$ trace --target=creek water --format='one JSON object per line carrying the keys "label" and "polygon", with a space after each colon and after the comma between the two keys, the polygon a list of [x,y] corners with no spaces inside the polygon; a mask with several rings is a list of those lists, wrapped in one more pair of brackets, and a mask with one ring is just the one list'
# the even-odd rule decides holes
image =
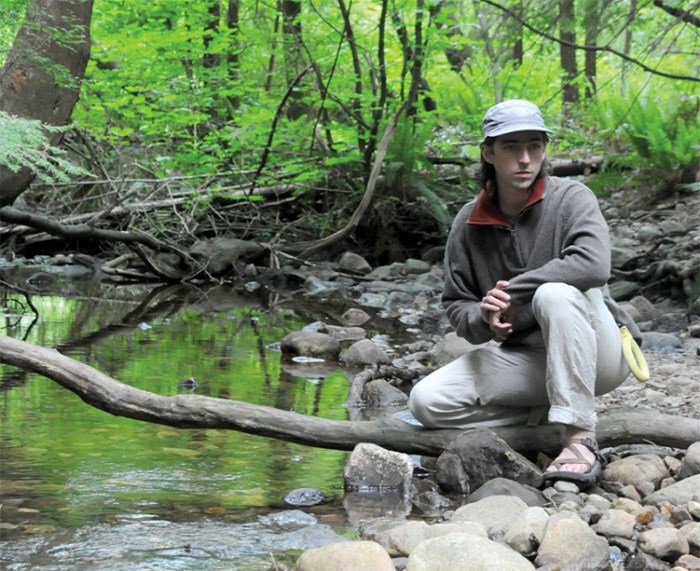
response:
{"label": "creek water", "polygon": [[[202,570],[267,569],[276,561],[292,565],[301,551],[296,535],[306,516],[313,516],[315,533],[339,533],[352,538],[354,532],[343,509],[343,469],[348,453],[302,446],[226,430],[183,430],[117,417],[92,407],[51,380],[0,364],[0,567],[10,570]],[[192,287],[158,288],[146,286],[118,287],[95,284],[62,292],[31,295],[37,313],[30,311],[25,297],[13,291],[0,292],[1,333],[58,350],[132,386],[162,395],[193,393],[244,401],[334,419],[347,419],[348,378],[342,370],[330,368],[318,377],[299,376],[286,367],[275,345],[286,334],[323,317],[323,304],[286,302],[271,294],[242,294],[222,286],[204,291]],[[297,528],[281,525],[275,515],[294,509],[283,501],[287,493],[302,486],[319,489],[325,498],[321,504],[297,514]]]}

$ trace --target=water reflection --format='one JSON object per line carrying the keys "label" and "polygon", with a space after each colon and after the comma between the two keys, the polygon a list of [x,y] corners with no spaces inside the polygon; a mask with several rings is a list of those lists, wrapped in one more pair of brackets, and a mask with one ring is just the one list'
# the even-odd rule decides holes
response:
{"label": "water reflection", "polygon": [[[279,546],[288,545],[290,563],[313,537],[308,530],[294,540],[293,532],[270,529],[258,517],[273,508],[284,508],[284,494],[300,486],[320,489],[339,528],[346,524],[342,505],[342,472],[347,454],[222,430],[181,430],[115,417],[86,405],[75,395],[44,378],[0,364],[0,481],[2,564],[6,569],[258,569]],[[317,303],[312,317],[301,309],[270,304],[270,299],[244,295],[222,286],[206,291],[186,286],[118,288],[85,283],[85,289],[66,291],[64,295],[31,295],[37,313],[16,313],[22,293],[2,292],[4,334],[56,349],[128,384],[163,395],[191,393],[238,400],[335,419],[347,419],[348,377],[334,365],[282,364],[276,344],[286,334],[324,316]],[[336,533],[333,529],[315,525],[315,534]],[[184,379],[195,379],[196,386],[181,385]]]}

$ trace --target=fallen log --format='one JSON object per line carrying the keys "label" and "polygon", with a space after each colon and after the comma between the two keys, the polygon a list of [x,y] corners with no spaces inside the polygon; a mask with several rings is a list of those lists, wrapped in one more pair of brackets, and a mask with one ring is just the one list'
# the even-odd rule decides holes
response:
{"label": "fallen log", "polygon": [[[83,363],[50,349],[5,336],[0,336],[0,363],[12,365],[48,378],[76,394],[87,404],[114,415],[184,429],[228,429],[323,448],[351,450],[359,443],[373,443],[388,449],[411,454],[439,455],[462,430],[454,429],[432,430],[411,425],[392,417],[370,421],[344,421],[324,419],[251,403],[197,395],[163,396],[129,386]],[[599,443],[603,447],[644,442],[684,449],[700,438],[700,419],[686,418],[651,412],[631,411],[617,411],[600,416],[598,428]],[[555,452],[561,447],[562,430],[553,424],[534,427],[513,426],[492,429],[514,449],[522,453]]]}

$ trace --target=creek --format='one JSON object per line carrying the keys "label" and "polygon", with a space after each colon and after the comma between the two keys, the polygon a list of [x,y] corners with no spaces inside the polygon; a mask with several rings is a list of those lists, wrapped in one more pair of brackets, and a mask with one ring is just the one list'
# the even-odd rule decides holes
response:
{"label": "creek", "polygon": [[[337,533],[352,538],[356,536],[343,507],[343,469],[348,453],[308,447],[225,430],[182,430],[113,416],[93,408],[51,380],[0,364],[0,568],[16,571],[175,569],[209,570],[268,569],[274,561],[292,565],[303,549],[313,546],[313,535]],[[324,317],[324,304],[297,300],[258,290],[249,292],[218,285],[205,291],[191,286],[120,286],[70,279],[66,288],[49,275],[46,284],[38,276],[33,281],[33,314],[24,295],[10,290],[0,291],[2,334],[56,349],[130,385],[166,396],[184,392],[233,399],[335,419],[347,419],[348,376],[339,367],[330,367],[319,377],[298,376],[284,364],[277,346],[284,335]],[[285,495],[296,488],[315,488],[324,494],[321,504],[300,511],[285,503]],[[314,522],[312,536],[299,530]],[[328,312],[338,314],[337,304],[329,303]]]}

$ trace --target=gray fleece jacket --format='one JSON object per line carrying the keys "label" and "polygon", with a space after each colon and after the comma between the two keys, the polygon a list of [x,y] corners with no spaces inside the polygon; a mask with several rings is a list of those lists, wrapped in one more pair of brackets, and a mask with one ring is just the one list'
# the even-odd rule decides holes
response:
{"label": "gray fleece jacket", "polygon": [[464,206],[454,219],[446,247],[445,262],[446,279],[442,300],[450,321],[458,335],[477,345],[495,338],[494,334],[482,319],[479,305],[484,295],[500,280],[509,280],[507,291],[516,310],[512,332],[506,344],[541,342],[538,325],[533,315],[531,304],[535,290],[543,283],[560,282],[574,286],[583,291],[593,288],[601,288],[608,308],[618,323],[627,326],[637,341],[641,343],[641,334],[633,320],[610,296],[607,285],[611,270],[611,256],[608,227],[593,192],[583,184],[567,179],[545,176],[536,181],[526,207],[511,225],[486,191],[482,190],[478,197]]}

